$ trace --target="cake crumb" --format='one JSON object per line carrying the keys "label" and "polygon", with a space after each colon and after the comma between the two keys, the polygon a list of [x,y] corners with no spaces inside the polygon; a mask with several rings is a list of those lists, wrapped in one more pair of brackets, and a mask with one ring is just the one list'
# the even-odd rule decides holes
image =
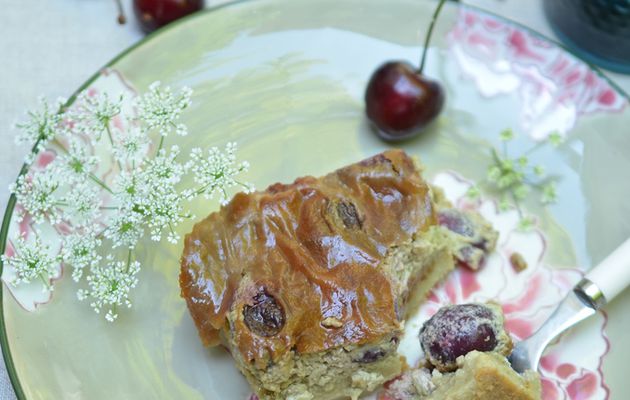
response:
{"label": "cake crumb", "polygon": [[425,368],[420,368],[407,371],[389,383],[386,388],[386,392],[389,398],[402,400],[413,399],[422,398],[425,396],[429,396],[436,388],[432,380],[433,378],[431,372]]}
{"label": "cake crumb", "polygon": [[423,395],[428,395],[432,393],[435,389],[435,384],[433,383],[431,373],[426,369],[420,369],[411,372],[411,376],[413,385],[418,394]]}
{"label": "cake crumb", "polygon": [[367,388],[368,391],[371,391],[377,388],[383,382],[384,378],[382,374],[374,372],[368,372],[360,370],[352,375],[352,387],[360,387]]}
{"label": "cake crumb", "polygon": [[307,389],[306,385],[300,384],[294,384],[289,387],[287,391],[287,395],[286,400],[311,400],[315,398]]}
{"label": "cake crumb", "polygon": [[321,322],[322,326],[323,326],[327,328],[339,328],[343,326],[342,322],[336,318],[332,317],[327,317]]}
{"label": "cake crumb", "polygon": [[509,259],[511,265],[516,272],[520,272],[524,270],[528,267],[528,265],[524,258],[520,253],[516,252],[512,253]]}

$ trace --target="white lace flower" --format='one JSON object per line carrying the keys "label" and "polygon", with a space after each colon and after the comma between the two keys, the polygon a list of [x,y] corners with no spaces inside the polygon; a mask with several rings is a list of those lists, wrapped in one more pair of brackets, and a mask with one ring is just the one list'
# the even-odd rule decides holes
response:
{"label": "white lace flower", "polygon": [[50,279],[56,276],[58,272],[59,258],[52,254],[50,247],[42,242],[37,234],[33,239],[27,242],[22,235],[18,237],[13,241],[14,249],[14,254],[12,257],[2,256],[3,263],[10,265],[14,268],[16,276],[10,284],[17,285],[23,283],[28,283],[38,279],[42,281],[44,290],[53,290],[49,283]]}
{"label": "white lace flower", "polygon": [[183,110],[191,105],[191,100],[192,90],[185,87],[178,93],[173,93],[169,87],[161,87],[160,82],[155,82],[149,86],[149,91],[135,101],[138,108],[138,119],[143,122],[146,131],[152,131],[157,130],[162,137],[166,136],[174,130],[176,134],[183,136],[187,135],[187,129],[185,125],[177,122]]}
{"label": "white lace flower", "polygon": [[[64,205],[63,201],[58,196],[58,191],[60,184],[59,177],[51,167],[42,171],[35,171],[30,174],[20,176],[15,184],[10,186],[10,191],[16,195],[17,202],[22,206],[23,210],[31,216],[36,223],[40,224],[47,220],[53,225],[59,223],[62,218],[61,210],[58,208]],[[19,219],[24,218],[24,214],[18,214]]]}
{"label": "white lace flower", "polygon": [[77,227],[82,227],[94,222],[101,214],[100,209],[102,202],[99,189],[92,181],[79,181],[74,184],[63,201],[67,205],[64,209],[64,217]]}
{"label": "white lace flower", "polygon": [[125,247],[133,249],[144,234],[143,215],[131,208],[119,208],[115,214],[108,220],[108,226],[104,232],[104,236],[112,241],[112,248]]}
{"label": "white lace flower", "polygon": [[143,192],[144,190],[141,186],[143,182],[142,182],[137,170],[125,171],[122,172],[114,178],[113,189],[114,191],[115,201],[119,208],[126,209],[134,208],[133,206],[139,193]]}
{"label": "white lace flower", "polygon": [[128,129],[130,130],[123,134],[119,135],[118,140],[114,147],[113,154],[115,159],[121,164],[135,166],[140,165],[147,156],[150,145],[150,140],[146,132],[138,127]]}
{"label": "white lace flower", "polygon": [[[55,103],[51,104],[44,98],[40,98],[41,108],[39,111],[29,111],[27,114],[28,120],[16,124],[16,128],[21,132],[14,137],[17,144],[23,144],[33,147],[37,142],[38,144],[36,151],[42,150],[51,140],[55,138],[62,128],[62,109],[65,99],[58,99]],[[32,154],[27,160],[27,162],[32,161]]]}
{"label": "white lace flower", "polygon": [[204,195],[207,198],[212,198],[215,193],[218,193],[222,204],[227,203],[228,197],[227,189],[237,186],[241,187],[247,192],[251,192],[255,189],[251,184],[245,183],[236,179],[237,175],[248,170],[249,165],[246,161],[236,164],[236,153],[237,147],[235,143],[228,143],[223,153],[216,146],[209,149],[207,158],[204,158],[202,150],[197,148],[191,152],[191,162],[189,166],[194,175],[195,182],[200,185],[199,193]]}
{"label": "white lace flower", "polygon": [[142,174],[144,183],[143,190],[136,199],[136,207],[141,210],[151,235],[151,240],[160,241],[162,237],[162,231],[168,231],[167,239],[174,244],[179,240],[179,235],[175,233],[175,227],[189,216],[184,211],[182,202],[189,199],[190,191],[178,191],[177,187],[186,171],[186,166],[178,162],[179,149],[174,145],[169,153],[164,149],[160,150],[155,158],[148,161]]}
{"label": "white lace flower", "polygon": [[[185,203],[202,194],[209,198],[218,193],[222,203],[227,202],[229,189],[236,186],[252,192],[253,186],[237,180],[237,175],[248,170],[248,163],[236,161],[236,144],[228,143],[223,152],[215,147],[206,152],[195,148],[188,162],[180,161],[181,154],[177,146],[167,147],[166,138],[171,133],[186,135],[187,129],[180,121],[182,112],[191,105],[191,89],[174,92],[157,82],[151,85],[147,93],[125,104],[125,110],[134,109],[135,115],[123,114],[123,97],[111,99],[106,92],[96,96],[82,92],[70,110],[64,113],[60,103],[53,107],[43,101],[43,111],[30,114],[30,122],[19,125],[23,131],[17,141],[32,144],[40,141],[40,149],[58,135],[62,135],[67,147],[54,161],[42,170],[33,170],[21,177],[11,188],[21,206],[21,216],[31,215],[35,224],[66,222],[60,256],[50,255],[50,249],[36,239],[27,244],[21,239],[16,240],[16,255],[4,261],[16,268],[17,277],[14,283],[28,282],[38,277],[46,284],[62,262],[72,268],[72,279],[78,282],[87,275],[87,287],[78,291],[76,296],[81,300],[90,299],[91,305],[97,313],[103,312],[107,321],[114,321],[118,316],[117,307],[130,306],[129,293],[137,284],[140,264],[132,260],[134,247],[148,233],[153,241],[165,239],[174,244],[181,240],[176,227],[192,216],[184,207]],[[93,146],[106,134],[112,146],[111,152],[95,152]],[[94,174],[100,163],[115,163],[104,179]],[[120,247],[129,252],[127,262],[116,261]],[[116,129],[115,118],[131,122],[123,129]],[[151,143],[157,137],[158,143]]]}
{"label": "white lace flower", "polygon": [[131,289],[135,288],[138,283],[138,279],[137,275],[140,270],[140,263],[136,261],[128,262],[115,261],[111,255],[106,258],[106,265],[98,265],[92,268],[86,279],[90,290],[80,290],[76,295],[81,301],[91,297],[92,301],[90,304],[97,314],[106,309],[105,317],[109,322],[113,322],[118,316],[117,311],[118,306],[124,306],[128,308],[132,306],[129,296]]}
{"label": "white lace flower", "polygon": [[154,158],[146,160],[142,168],[122,174],[117,178],[115,188],[115,199],[124,209],[134,213],[138,218],[140,223],[148,228],[152,240],[157,241],[161,240],[164,231],[168,231],[167,238],[172,242],[178,240],[179,236],[175,232],[175,227],[190,215],[183,210],[183,201],[189,199],[191,195],[191,190],[178,190],[177,185],[181,182],[183,175],[187,172],[187,167],[176,160],[180,152],[177,146],[173,146],[169,151],[162,148]]}
{"label": "white lace flower", "polygon": [[156,192],[149,197],[145,205],[147,212],[146,219],[148,228],[150,232],[152,241],[160,241],[162,238],[162,234],[166,229],[167,233],[167,240],[172,243],[176,244],[181,237],[175,231],[175,227],[189,216],[184,214],[182,203],[184,199],[177,191],[167,189]]}
{"label": "white lace flower", "polygon": [[107,93],[103,93],[95,95],[88,94],[85,90],[78,96],[74,106],[69,112],[69,118],[74,122],[74,130],[79,133],[85,135],[91,139],[93,143],[98,142],[104,133],[110,134],[110,123],[115,116],[121,113],[121,104],[123,99],[122,94],[117,100],[111,100]]}
{"label": "white lace flower", "polygon": [[61,256],[64,263],[72,267],[72,279],[77,283],[81,278],[85,270],[97,266],[101,260],[101,257],[96,250],[101,246],[102,241],[98,237],[94,229],[89,229],[82,232],[76,232],[64,238]]}
{"label": "white lace flower", "polygon": [[148,160],[143,172],[146,176],[148,181],[153,180],[155,185],[175,185],[180,182],[183,175],[187,170],[187,166],[182,164],[177,161],[180,151],[178,146],[172,146],[168,152],[166,149],[161,149],[153,159]]}
{"label": "white lace flower", "polygon": [[72,182],[84,180],[86,176],[94,170],[99,160],[98,158],[91,154],[89,146],[78,137],[74,136],[69,139],[69,147],[66,152],[61,152],[54,161],[54,167],[69,183]]}

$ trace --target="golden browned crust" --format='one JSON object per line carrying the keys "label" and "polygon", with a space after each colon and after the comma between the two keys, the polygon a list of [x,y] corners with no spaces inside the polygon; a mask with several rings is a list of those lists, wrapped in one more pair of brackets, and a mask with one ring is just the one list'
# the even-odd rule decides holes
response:
{"label": "golden browned crust", "polygon": [[[236,195],[231,202],[196,225],[187,237],[181,262],[180,283],[182,294],[203,340],[208,345],[218,344],[220,330],[229,331],[244,360],[276,359],[291,349],[302,354],[316,352],[342,345],[368,343],[401,327],[396,312],[398,293],[394,293],[390,279],[379,267],[389,248],[408,241],[417,233],[437,223],[428,186],[422,179],[412,160],[403,151],[391,150],[349,166],[321,178],[303,177],[288,185],[276,184],[261,192]],[[242,315],[244,309],[253,307],[262,299],[271,298],[281,309],[281,324],[264,335],[253,333],[241,317],[232,321],[233,326],[227,328],[226,315],[233,310]]]}

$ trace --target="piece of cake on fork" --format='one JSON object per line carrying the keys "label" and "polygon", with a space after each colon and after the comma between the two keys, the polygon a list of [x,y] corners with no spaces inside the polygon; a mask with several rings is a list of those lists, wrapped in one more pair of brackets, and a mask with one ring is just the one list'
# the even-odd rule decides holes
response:
{"label": "piece of cake on fork", "polygon": [[386,384],[386,389],[379,394],[379,400],[540,400],[542,394],[540,376],[534,371],[528,370],[521,374],[513,370],[506,357],[511,353],[513,344],[504,324],[504,317],[501,307],[494,303],[470,303],[443,307],[424,324],[420,331],[419,338],[424,354],[424,359],[417,368],[407,370],[400,376]]}

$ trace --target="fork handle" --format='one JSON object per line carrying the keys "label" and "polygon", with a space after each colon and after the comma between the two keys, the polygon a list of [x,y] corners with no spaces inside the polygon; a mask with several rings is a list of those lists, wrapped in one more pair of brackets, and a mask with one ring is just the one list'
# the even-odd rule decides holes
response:
{"label": "fork handle", "polygon": [[610,301],[626,288],[630,283],[630,239],[629,238],[595,267],[586,274],[585,279],[576,286],[576,293],[584,300],[583,294],[587,296],[586,300],[590,299],[592,307],[597,309],[607,302]]}

